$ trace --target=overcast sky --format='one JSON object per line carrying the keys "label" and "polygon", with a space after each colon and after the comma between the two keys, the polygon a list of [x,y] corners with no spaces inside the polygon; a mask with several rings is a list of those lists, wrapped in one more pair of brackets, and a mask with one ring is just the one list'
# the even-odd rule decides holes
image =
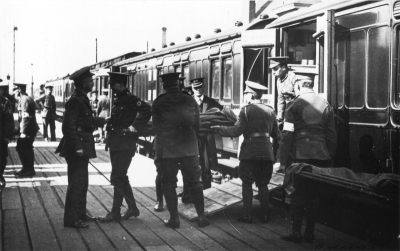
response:
{"label": "overcast sky", "polygon": [[15,82],[32,83],[32,68],[35,87],[48,80],[67,75],[84,66],[94,64],[96,60],[95,38],[98,42],[98,61],[115,57],[133,51],[146,51],[148,41],[149,52],[151,48],[161,49],[162,27],[167,27],[167,45],[171,42],[182,43],[186,36],[193,37],[197,33],[204,37],[212,34],[215,28],[227,29],[233,27],[236,20],[241,20],[242,12],[242,0],[204,1],[184,0],[180,1],[130,0],[118,1],[80,0],[26,1],[14,0],[10,1],[0,0],[0,77],[4,82],[8,73],[13,81],[13,28],[17,27],[15,34]]}

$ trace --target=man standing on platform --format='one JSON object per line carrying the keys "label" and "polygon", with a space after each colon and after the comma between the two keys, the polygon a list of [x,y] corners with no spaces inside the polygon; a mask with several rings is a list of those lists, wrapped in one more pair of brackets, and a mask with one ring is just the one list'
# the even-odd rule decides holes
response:
{"label": "man standing on platform", "polygon": [[87,93],[91,91],[93,86],[93,75],[90,71],[90,67],[83,67],[70,75],[70,79],[74,81],[75,91],[68,100],[65,105],[65,109],[64,118],[62,126],[63,137],[56,151],[62,157],[66,158],[68,173],[68,187],[65,200],[64,223],[64,227],[81,228],[87,228],[90,226],[85,222],[94,221],[97,219],[88,215],[86,211],[86,196],[88,188],[88,164],[90,158],[95,158],[96,154],[93,133],[95,126],[104,126],[104,118],[94,118],[88,97]]}
{"label": "man standing on platform", "polygon": [[242,181],[243,215],[237,220],[246,223],[252,223],[252,219],[251,212],[253,196],[252,184],[255,182],[258,188],[260,200],[261,210],[260,222],[268,223],[270,216],[270,212],[268,204],[269,200],[269,192],[268,185],[272,175],[274,159],[270,137],[275,139],[278,134],[278,125],[273,108],[261,102],[261,98],[266,87],[254,82],[246,81],[246,88],[244,92],[244,100],[247,105],[241,109],[238,120],[234,126],[212,126],[213,130],[222,136],[237,137],[243,134],[244,138],[241,148],[239,158],[240,162],[239,167],[239,175]]}
{"label": "man standing on platform", "polygon": [[[280,161],[280,169],[284,170],[293,163],[297,162],[310,164],[320,167],[328,167],[332,165],[336,148],[337,141],[334,120],[334,114],[332,109],[328,102],[313,92],[315,74],[306,74],[300,73],[296,75],[296,80],[300,88],[299,95],[289,105],[285,113],[285,119],[282,134],[281,156]],[[315,224],[316,210],[318,203],[318,190],[315,194],[307,193],[298,188],[291,196],[291,208],[292,232],[282,237],[282,239],[298,243],[302,241],[301,233],[300,233],[305,206],[307,210],[307,222],[303,238],[308,242],[314,242],[314,228]]]}
{"label": "man standing on platform", "polygon": [[43,109],[41,112],[43,127],[43,137],[46,143],[47,141],[48,143],[48,127],[50,124],[50,129],[51,141],[56,141],[55,129],[56,111],[56,107],[55,98],[52,94],[53,90],[53,85],[49,84],[48,82],[45,86],[45,94],[40,95],[39,97],[35,99],[35,102],[40,105]]}
{"label": "man standing on platform", "polygon": [[22,169],[16,172],[15,174],[21,177],[31,176],[35,176],[34,163],[34,152],[33,143],[37,134],[39,127],[36,121],[36,106],[34,101],[31,97],[26,94],[26,84],[14,83],[14,88],[13,86],[14,93],[18,102],[17,111],[18,109],[18,120],[19,124],[18,129],[19,137],[17,140],[16,150],[19,156],[22,163]]}
{"label": "man standing on platform", "polygon": [[6,186],[6,182],[4,176],[4,172],[7,164],[8,150],[8,143],[12,140],[14,131],[14,121],[10,102],[7,98],[3,96],[5,89],[8,89],[8,84],[2,83],[2,79],[0,79],[0,189]]}
{"label": "man standing on platform", "polygon": [[154,145],[155,153],[155,157],[160,158],[159,166],[160,170],[162,188],[170,215],[170,219],[164,221],[166,227],[173,228],[179,228],[180,224],[177,207],[178,202],[176,193],[177,181],[177,173],[180,168],[184,178],[187,182],[198,216],[198,227],[204,227],[210,224],[204,213],[204,204],[203,187],[201,179],[201,170],[199,166],[199,160],[198,156],[199,152],[196,134],[200,126],[199,109],[194,99],[188,95],[181,92],[178,85],[179,72],[160,75],[162,80],[165,93],[158,96],[155,100],[152,107],[153,128],[152,129],[155,136],[155,141]]}
{"label": "man standing on platform", "polygon": [[[116,98],[111,113],[111,117],[106,119],[108,136],[106,143],[106,151],[109,147],[112,168],[111,177],[111,183],[114,187],[113,205],[110,213],[103,217],[97,218],[100,222],[105,223],[122,220],[126,220],[133,216],[136,217],[140,214],[136,204],[131,186],[127,174],[128,169],[135,154],[136,149],[137,137],[136,132],[144,128],[151,117],[150,106],[145,102],[141,100],[136,96],[130,93],[126,87],[129,74],[113,72],[109,72],[110,78],[109,83],[112,89],[116,94]],[[128,209],[122,217],[120,213],[124,197],[128,205]]]}

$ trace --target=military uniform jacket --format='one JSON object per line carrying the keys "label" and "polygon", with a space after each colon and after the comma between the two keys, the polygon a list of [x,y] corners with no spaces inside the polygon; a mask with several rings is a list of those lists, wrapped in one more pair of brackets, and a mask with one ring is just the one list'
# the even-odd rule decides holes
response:
{"label": "military uniform jacket", "polygon": [[181,92],[178,87],[167,89],[165,94],[159,95],[155,100],[151,109],[153,125],[152,130],[155,135],[154,148],[156,156],[164,158],[173,158],[189,156],[195,156],[199,155],[198,142],[196,134],[200,127],[199,107],[196,101],[190,96]]}
{"label": "military uniform jacket", "polygon": [[294,89],[295,84],[296,76],[292,71],[287,71],[287,76],[283,79],[278,79],[277,81],[278,101],[278,111],[277,116],[278,120],[281,119],[283,120],[286,107],[286,104],[285,99],[282,93],[287,92],[295,92]]}
{"label": "military uniform jacket", "polygon": [[13,138],[14,128],[14,120],[10,101],[6,98],[2,96],[0,96],[0,140],[2,140],[6,138],[10,140]]}
{"label": "military uniform jacket", "polygon": [[290,157],[292,160],[311,159],[328,160],[333,158],[335,153],[337,141],[335,128],[333,111],[328,102],[324,99],[315,94],[313,90],[308,90],[303,92],[289,104],[286,110],[285,115],[284,127],[282,133],[280,152],[280,163],[286,165]]}
{"label": "military uniform jacket", "polygon": [[56,153],[60,153],[60,156],[64,157],[75,156],[76,151],[82,149],[83,151],[83,157],[96,158],[95,145],[93,135],[94,127],[99,127],[104,125],[104,118],[94,118],[92,112],[89,100],[86,94],[82,90],[76,89],[65,105],[65,109],[64,118],[62,126],[63,137],[59,145],[56,150]]}
{"label": "military uniform jacket", "polygon": [[36,106],[34,101],[32,98],[25,94],[21,94],[21,96],[19,100],[17,109],[18,111],[19,116],[18,120],[19,124],[19,133],[24,134],[31,137],[36,136],[37,133],[39,129],[39,127],[36,120]]}
{"label": "military uniform jacket", "polygon": [[43,109],[41,112],[41,116],[50,120],[56,120],[56,106],[55,97],[52,95],[43,94],[36,98],[35,101],[37,103],[42,103]]}
{"label": "military uniform jacket", "polygon": [[137,135],[128,131],[128,127],[132,126],[139,131],[145,128],[151,116],[150,105],[140,99],[136,95],[131,94],[126,88],[122,93],[118,94],[114,103],[111,113],[111,118],[107,125],[108,137],[107,136],[106,148],[110,148],[110,151],[123,151],[128,150],[134,153],[136,150]]}
{"label": "military uniform jacket", "polygon": [[[255,103],[244,106],[241,110],[237,122],[232,126],[221,126],[215,130],[222,136],[233,137],[237,137],[243,134],[244,138],[239,155],[239,160],[265,159],[274,160],[272,146],[270,138],[276,138],[278,134],[278,126],[274,110],[273,108],[262,103]],[[250,137],[255,133],[268,133],[271,137]]]}
{"label": "military uniform jacket", "polygon": [[201,105],[200,103],[199,109],[200,113],[203,113],[213,108],[218,108],[220,110],[224,109],[222,108],[224,107],[215,100],[207,96],[203,95],[203,99]]}

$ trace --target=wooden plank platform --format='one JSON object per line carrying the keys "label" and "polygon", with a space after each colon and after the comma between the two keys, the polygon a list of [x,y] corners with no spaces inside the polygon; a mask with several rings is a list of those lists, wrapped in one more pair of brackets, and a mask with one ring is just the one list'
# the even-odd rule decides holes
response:
{"label": "wooden plank platform", "polygon": [[[0,208],[0,250],[279,250],[311,250],[320,249],[327,250],[342,249],[380,249],[380,247],[320,224],[316,225],[316,242],[296,244],[280,240],[280,235],[289,231],[291,223],[287,211],[272,205],[272,221],[266,225],[258,221],[259,205],[258,199],[253,201],[254,224],[246,224],[235,221],[242,211],[240,180],[213,186],[212,190],[205,190],[207,207],[213,209],[214,213],[208,216],[212,225],[204,228],[198,228],[196,223],[181,216],[181,228],[174,230],[164,227],[162,220],[169,217],[168,211],[157,212],[153,210],[155,203],[155,188],[154,182],[156,171],[152,160],[140,155],[134,157],[128,174],[141,216],[129,220],[105,224],[90,222],[90,229],[63,228],[63,218],[65,198],[67,186],[67,172],[65,160],[54,154],[55,146],[41,145],[35,146],[35,160],[36,176],[22,179],[14,177],[13,172],[22,166],[14,147],[10,147],[10,154],[5,175],[7,186],[1,193]],[[87,196],[87,211],[94,216],[103,216],[111,210],[113,187],[93,168],[89,166],[89,190]],[[109,177],[111,169],[107,153],[99,146],[97,159],[91,161],[102,173]],[[274,177],[271,182],[275,188],[279,186],[281,177]],[[182,189],[182,180],[179,176],[178,190]],[[221,201],[221,209],[215,201]],[[123,204],[122,213],[128,207]]]}

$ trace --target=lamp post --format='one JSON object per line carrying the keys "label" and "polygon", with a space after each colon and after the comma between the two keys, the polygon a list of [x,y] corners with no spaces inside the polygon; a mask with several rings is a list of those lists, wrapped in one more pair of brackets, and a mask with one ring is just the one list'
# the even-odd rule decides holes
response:
{"label": "lamp post", "polygon": [[8,73],[7,78],[8,86],[9,88],[8,93],[12,93],[10,91],[10,82],[9,84],[10,80],[10,76]]}
{"label": "lamp post", "polygon": [[33,85],[34,85],[33,78],[33,63],[31,63],[32,69],[32,80],[31,91],[31,95],[33,99],[34,97],[34,95],[33,88],[34,90]]}
{"label": "lamp post", "polygon": [[13,51],[14,55],[13,70],[13,84],[15,81],[15,31],[19,30],[18,29],[15,25],[13,31],[14,35],[13,33],[14,37],[14,44]]}

